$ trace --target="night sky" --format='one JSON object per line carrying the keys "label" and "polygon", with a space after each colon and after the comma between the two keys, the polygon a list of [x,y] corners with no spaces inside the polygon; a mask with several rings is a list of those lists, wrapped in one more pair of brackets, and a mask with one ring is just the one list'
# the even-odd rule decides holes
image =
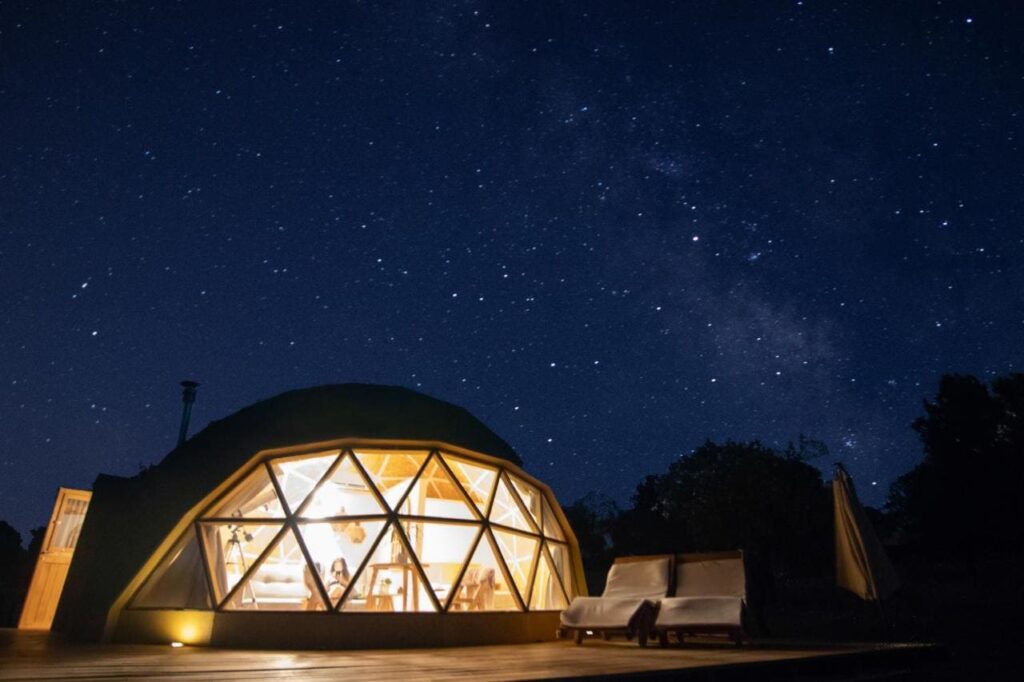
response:
{"label": "night sky", "polygon": [[98,472],[129,475],[160,460],[174,445],[180,412],[180,379],[201,381],[191,430],[284,390],[325,383],[359,381],[403,385],[464,406],[504,437],[566,505],[592,489],[625,502],[637,482],[708,439],[759,439],[780,447],[806,433],[831,447],[823,471],[842,458],[869,504],[882,504],[890,482],[921,459],[921,446],[909,425],[946,371],[992,376],[1020,370],[1024,337],[1024,158],[1024,15],[1021,3],[883,2],[322,2],[186,3],[0,2],[0,516],[22,531],[46,523],[57,485],[89,487]]}

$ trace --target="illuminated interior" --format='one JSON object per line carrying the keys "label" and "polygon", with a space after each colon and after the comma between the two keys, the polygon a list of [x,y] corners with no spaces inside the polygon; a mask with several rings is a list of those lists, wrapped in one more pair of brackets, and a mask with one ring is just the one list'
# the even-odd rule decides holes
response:
{"label": "illuminated interior", "polygon": [[564,609],[575,594],[570,548],[556,501],[513,468],[439,450],[355,448],[270,458],[260,462],[205,510],[175,543],[135,593],[128,608],[366,612],[539,611]]}

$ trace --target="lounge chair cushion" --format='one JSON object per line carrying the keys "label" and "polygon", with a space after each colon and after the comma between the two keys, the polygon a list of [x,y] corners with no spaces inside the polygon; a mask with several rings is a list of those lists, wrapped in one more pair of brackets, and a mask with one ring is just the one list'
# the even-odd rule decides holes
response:
{"label": "lounge chair cushion", "polygon": [[668,594],[670,557],[614,563],[608,575],[603,597],[577,597],[561,615],[562,626],[591,629],[625,628],[632,627],[640,611],[654,608],[654,602]]}
{"label": "lounge chair cushion", "polygon": [[675,597],[727,596],[745,598],[746,594],[744,565],[741,557],[717,559],[705,559],[698,561],[682,561],[677,564]]}
{"label": "lounge chair cushion", "polygon": [[627,598],[657,600],[667,596],[669,585],[669,572],[670,558],[661,558],[617,563],[613,564],[608,574],[603,597],[610,598]]}
{"label": "lounge chair cushion", "polygon": [[594,629],[617,628],[623,628],[631,626],[635,617],[646,605],[653,606],[646,600],[634,598],[578,597],[561,613],[561,625],[568,627]]}
{"label": "lounge chair cushion", "polygon": [[675,597],[662,599],[655,626],[659,628],[671,629],[675,627],[696,626],[714,626],[741,627],[742,599],[738,597],[718,596],[709,596],[705,597]]}

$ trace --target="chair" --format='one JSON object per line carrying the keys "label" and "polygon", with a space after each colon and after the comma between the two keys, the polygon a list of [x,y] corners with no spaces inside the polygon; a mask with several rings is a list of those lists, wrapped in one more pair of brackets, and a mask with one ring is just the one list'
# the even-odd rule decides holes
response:
{"label": "chair", "polygon": [[605,589],[601,597],[577,597],[561,615],[560,636],[573,633],[576,644],[581,644],[586,635],[599,634],[606,639],[614,634],[623,634],[629,639],[637,635],[640,646],[646,646],[649,630],[655,617],[657,600],[663,599],[669,593],[672,556],[621,557],[616,559],[608,574]]}
{"label": "chair", "polygon": [[738,645],[747,638],[742,622],[746,604],[746,582],[743,555],[741,551],[695,554],[676,555],[675,596],[662,599],[651,633],[664,647],[668,642],[668,634],[673,631],[681,644],[686,634],[726,634]]}
{"label": "chair", "polygon": [[459,590],[453,600],[453,610],[484,611],[493,609],[496,586],[496,573],[494,568],[484,567],[469,567],[466,572]]}

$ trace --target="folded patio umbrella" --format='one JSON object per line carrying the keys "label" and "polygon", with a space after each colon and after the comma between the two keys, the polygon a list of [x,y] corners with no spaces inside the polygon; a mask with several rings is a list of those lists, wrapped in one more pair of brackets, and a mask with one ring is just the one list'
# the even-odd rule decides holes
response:
{"label": "folded patio umbrella", "polygon": [[879,601],[887,597],[899,587],[898,577],[862,506],[859,502],[851,479],[843,467],[837,463],[832,484],[833,491],[835,518],[837,584],[868,601]]}

